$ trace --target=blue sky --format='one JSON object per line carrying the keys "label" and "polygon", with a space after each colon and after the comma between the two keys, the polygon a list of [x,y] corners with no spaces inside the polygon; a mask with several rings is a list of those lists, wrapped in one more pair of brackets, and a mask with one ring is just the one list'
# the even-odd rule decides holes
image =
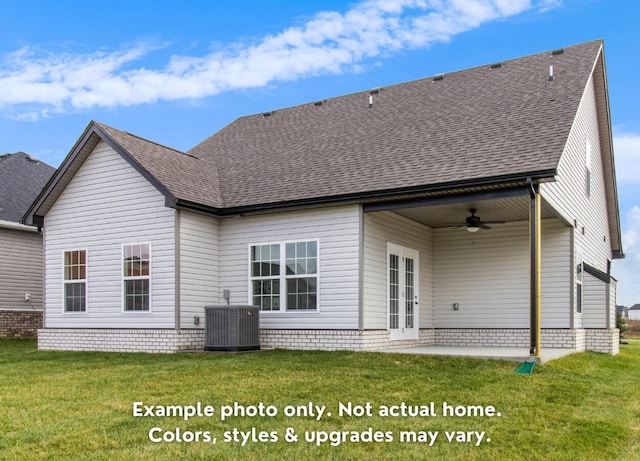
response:
{"label": "blue sky", "polygon": [[373,0],[356,2],[307,0],[303,2],[281,0],[224,2],[175,0],[87,2],[64,0],[0,0],[0,153],[24,151],[57,167],[91,119],[96,120],[179,149],[188,149],[238,117],[526,55],[600,38],[604,38],[617,171],[625,260],[614,262],[613,273],[619,279],[618,302],[628,305],[640,302],[640,94],[636,77],[640,74],[640,2],[623,0]]}

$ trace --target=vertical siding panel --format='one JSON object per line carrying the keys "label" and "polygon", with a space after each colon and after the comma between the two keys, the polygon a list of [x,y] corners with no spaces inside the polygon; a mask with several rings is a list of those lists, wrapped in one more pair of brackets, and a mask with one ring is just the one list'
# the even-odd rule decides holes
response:
{"label": "vertical siding panel", "polygon": [[[180,210],[180,304],[181,328],[204,328],[204,306],[208,304],[217,304],[221,302],[218,286],[219,268],[219,249],[218,245],[219,233],[219,224],[217,218],[182,210]],[[196,326],[194,322],[194,316],[200,316],[200,325]]]}
{"label": "vertical siding panel", "polygon": [[291,328],[312,329],[358,329],[359,299],[359,233],[361,214],[360,207],[355,205],[300,211],[222,219],[220,223],[220,290],[231,289],[231,303],[246,304],[249,300],[249,244],[296,240],[319,239],[319,308],[317,312],[261,312],[261,328],[287,329]]}
{"label": "vertical siding panel", "polygon": [[[42,309],[43,282],[43,248],[42,235],[36,232],[14,229],[0,228],[0,309]],[[25,301],[25,293],[31,293],[31,305]]]}
{"label": "vertical siding panel", "polygon": [[[130,328],[172,328],[175,323],[175,274],[174,270],[175,256],[175,211],[164,206],[164,196],[104,142],[100,142],[45,217],[46,259],[46,291],[45,322],[47,327]],[[151,243],[151,313],[122,313],[122,244]],[[87,313],[63,313],[62,292],[62,260],[64,250],[86,249],[88,262],[87,273]]]}
{"label": "vertical siding panel", "polygon": [[363,294],[364,310],[364,329],[387,329],[387,241],[419,251],[420,275],[419,294],[420,298],[419,323],[420,328],[433,328],[432,291],[433,283],[432,260],[432,232],[430,228],[424,225],[390,212],[378,212],[364,214],[364,290]]}

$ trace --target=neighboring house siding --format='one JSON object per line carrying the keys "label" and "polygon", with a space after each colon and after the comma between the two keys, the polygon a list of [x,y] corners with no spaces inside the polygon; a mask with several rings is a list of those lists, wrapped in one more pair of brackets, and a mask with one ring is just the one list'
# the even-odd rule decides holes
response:
{"label": "neighboring house siding", "polygon": [[[603,168],[594,85],[591,78],[587,86],[558,167],[557,182],[541,184],[541,194],[571,223],[576,223],[575,240],[576,249],[583,252],[584,262],[604,272],[607,272],[607,262],[612,259]],[[590,196],[586,195],[586,149],[587,139],[591,147]]]}
{"label": "neighboring house siding", "polygon": [[607,284],[601,280],[585,272],[583,284],[583,305],[582,324],[583,328],[606,328],[607,302]]}
{"label": "neighboring house siding", "polygon": [[[219,296],[218,286],[219,266],[219,249],[218,245],[219,233],[219,226],[218,219],[180,209],[179,216],[180,225],[179,230],[179,261],[180,275],[179,279],[180,301],[180,328],[205,328],[204,305],[218,304],[222,301]],[[194,316],[200,317],[199,325],[195,325]]]}
{"label": "neighboring house siding", "polygon": [[[436,328],[528,328],[530,315],[529,284],[529,242],[527,221],[493,226],[491,230],[470,234],[463,229],[434,229],[433,249],[434,259],[434,324]],[[570,311],[570,230],[554,219],[542,221],[542,328],[568,328]],[[459,310],[453,310],[453,303],[459,303]]]}
{"label": "neighboring house siding", "polygon": [[[0,309],[42,309],[43,282],[43,268],[42,235],[37,232],[0,228]],[[25,293],[31,293],[31,304],[25,301]]]}
{"label": "neighboring house siding", "polygon": [[282,329],[296,328],[305,329],[358,329],[359,309],[359,274],[361,210],[358,205],[300,211],[222,219],[220,223],[220,290],[230,289],[231,304],[245,304],[249,302],[249,244],[280,242],[288,240],[319,240],[319,307],[317,312],[261,312],[261,328]]}
{"label": "neighboring house siding", "polygon": [[364,269],[363,283],[364,329],[387,329],[387,297],[387,242],[419,251],[420,273],[420,300],[419,323],[420,328],[433,328],[432,291],[433,284],[432,261],[432,230],[428,227],[404,217],[389,212],[369,213],[364,215]]}
{"label": "neighboring house siding", "polygon": [[[175,210],[164,207],[164,196],[104,142],[100,142],[54,205],[45,217],[46,289],[45,328],[173,328],[175,324],[175,270]],[[122,262],[122,244],[151,243],[151,312],[123,313]],[[87,250],[87,313],[63,313],[62,286],[62,263],[64,250]]]}

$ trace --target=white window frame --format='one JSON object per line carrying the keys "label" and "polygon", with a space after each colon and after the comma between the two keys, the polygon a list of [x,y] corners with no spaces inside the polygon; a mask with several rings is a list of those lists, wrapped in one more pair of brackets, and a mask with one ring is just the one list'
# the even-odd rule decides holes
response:
{"label": "white window frame", "polygon": [[[576,295],[575,310],[576,314],[582,314],[584,310],[584,287],[583,283],[584,277],[584,263],[582,251],[577,250],[575,256],[575,264],[574,264],[576,287],[575,291]],[[578,267],[580,267],[579,273],[578,271]]]}
{"label": "white window frame", "polygon": [[[120,259],[121,275],[121,309],[122,313],[135,315],[148,314],[152,312],[152,261],[152,246],[151,242],[135,242],[133,243],[125,243],[121,245]],[[126,276],[124,263],[125,261],[125,248],[128,247],[136,246],[139,245],[148,245],[149,265],[149,275],[133,276]],[[130,310],[126,309],[127,302],[126,299],[126,281],[130,280],[148,280],[148,310]]]}
{"label": "white window frame", "polygon": [[585,193],[588,198],[590,198],[591,192],[592,163],[592,156],[593,154],[592,149],[592,145],[589,139],[587,137],[585,140]]}
{"label": "white window frame", "polygon": [[[62,278],[62,290],[61,294],[62,302],[62,313],[66,315],[86,315],[88,312],[88,280],[89,258],[89,253],[87,248],[75,248],[77,249],[63,250],[62,253]],[[82,250],[85,254],[85,279],[65,279],[65,272],[66,264],[65,257],[66,253],[81,252]],[[66,310],[66,285],[75,283],[84,283],[85,288],[84,299],[85,297],[84,310],[80,311],[70,311]]]}
{"label": "white window frame", "polygon": [[[316,238],[264,242],[260,243],[250,243],[248,246],[248,303],[253,306],[253,282],[257,280],[263,280],[278,279],[280,284],[279,303],[279,309],[275,310],[260,310],[261,313],[270,315],[281,313],[303,313],[308,314],[320,312],[320,240]],[[316,246],[316,269],[315,274],[301,274],[287,275],[286,270],[286,248],[287,244],[307,243],[310,242],[315,242]],[[287,299],[287,281],[302,278],[316,278],[316,305],[315,309],[289,309]],[[252,276],[252,256],[251,251],[253,247],[265,246],[263,245],[280,245],[280,253],[279,257],[280,273],[277,277],[271,276]]]}

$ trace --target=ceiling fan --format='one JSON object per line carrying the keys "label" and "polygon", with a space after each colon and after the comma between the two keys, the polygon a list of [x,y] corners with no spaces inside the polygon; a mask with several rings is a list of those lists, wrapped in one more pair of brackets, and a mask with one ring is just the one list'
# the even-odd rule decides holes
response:
{"label": "ceiling fan", "polygon": [[487,221],[485,222],[481,221],[480,217],[474,214],[478,211],[474,208],[470,208],[469,211],[472,214],[465,219],[465,224],[457,226],[454,228],[466,227],[467,231],[472,232],[476,232],[480,229],[489,229],[492,227],[487,224],[494,224],[503,223],[506,221]]}

